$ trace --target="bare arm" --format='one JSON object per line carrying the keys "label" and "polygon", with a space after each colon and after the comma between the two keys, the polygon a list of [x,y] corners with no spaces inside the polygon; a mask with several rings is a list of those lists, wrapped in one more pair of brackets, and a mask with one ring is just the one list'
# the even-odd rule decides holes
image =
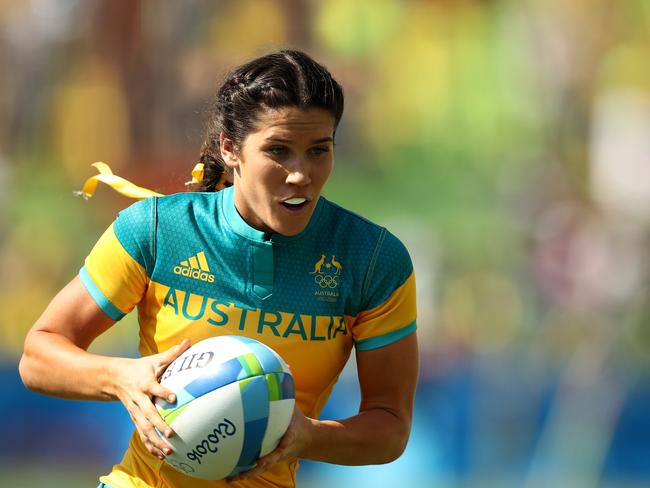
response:
{"label": "bare arm", "polygon": [[345,465],[361,465],[386,463],[395,460],[402,454],[409,437],[412,417],[413,401],[417,381],[419,364],[416,333],[414,333],[388,347],[357,353],[357,365],[361,391],[361,404],[358,414],[348,419],[339,421],[310,421],[314,428],[311,442],[308,448],[301,454],[303,458]]}
{"label": "bare arm", "polygon": [[86,350],[93,340],[112,326],[115,322],[103,313],[85,289],[80,279],[76,277],[55,297],[27,334],[19,369],[22,380],[28,388],[43,393],[68,398],[103,400],[116,400],[111,373],[111,359],[87,353]]}
{"label": "bare arm", "polygon": [[153,397],[169,398],[172,392],[162,387],[158,382],[158,378],[168,364],[190,346],[187,341],[162,353],[140,359],[109,357],[90,353],[86,350],[93,340],[112,326],[115,322],[105,315],[86,290],[78,276],[58,293],[27,334],[19,369],[22,380],[28,388],[46,394],[67,398],[98,400],[120,400],[128,410],[147,448],[160,458],[168,446],[156,435],[153,426],[170,436],[172,432],[158,414],[152,402]]}
{"label": "bare arm", "polygon": [[419,366],[417,337],[414,333],[395,343],[379,349],[357,353],[357,365],[361,391],[361,404],[358,414],[345,420],[333,421],[323,421],[307,418],[296,407],[290,427],[276,450],[259,460],[256,467],[235,479],[243,479],[255,476],[282,459],[295,457],[345,465],[363,465],[388,463],[398,458],[406,446],[410,432],[413,404]]}

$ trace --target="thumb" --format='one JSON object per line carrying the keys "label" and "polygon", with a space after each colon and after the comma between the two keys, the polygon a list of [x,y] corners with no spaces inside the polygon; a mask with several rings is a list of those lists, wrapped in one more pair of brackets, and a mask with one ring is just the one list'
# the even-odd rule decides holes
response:
{"label": "thumb", "polygon": [[172,347],[167,350],[162,352],[157,355],[157,363],[159,368],[164,368],[173,361],[190,347],[191,343],[188,339],[184,339],[182,342]]}

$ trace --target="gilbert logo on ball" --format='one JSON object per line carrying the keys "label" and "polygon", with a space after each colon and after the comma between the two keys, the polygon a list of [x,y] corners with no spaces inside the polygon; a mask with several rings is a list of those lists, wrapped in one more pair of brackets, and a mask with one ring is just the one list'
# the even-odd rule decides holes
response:
{"label": "gilbert logo on ball", "polygon": [[209,480],[216,480],[236,475],[251,468],[260,456],[266,455],[275,448],[286,431],[292,416],[295,401],[293,379],[286,363],[269,347],[255,340],[238,336],[221,336],[203,340],[192,346],[167,367],[161,379],[161,384],[173,391],[177,397],[176,403],[170,404],[157,398],[156,405],[160,414],[176,433],[173,437],[165,440],[173,447],[173,453],[166,457],[166,462],[186,475]]}

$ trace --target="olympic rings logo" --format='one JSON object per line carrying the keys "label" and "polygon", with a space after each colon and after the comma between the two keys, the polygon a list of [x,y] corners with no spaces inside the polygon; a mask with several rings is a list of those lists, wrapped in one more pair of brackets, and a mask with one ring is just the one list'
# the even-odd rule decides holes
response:
{"label": "olympic rings logo", "polygon": [[314,277],[316,283],[322,288],[335,288],[339,285],[338,280],[338,276],[334,275],[329,275],[319,274]]}

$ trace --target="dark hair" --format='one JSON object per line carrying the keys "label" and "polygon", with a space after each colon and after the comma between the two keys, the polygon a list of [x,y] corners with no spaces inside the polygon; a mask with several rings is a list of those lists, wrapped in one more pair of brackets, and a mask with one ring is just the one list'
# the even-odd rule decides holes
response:
{"label": "dark hair", "polygon": [[202,147],[199,162],[204,164],[204,174],[198,191],[215,191],[222,187],[225,165],[221,157],[219,145],[221,132],[240,148],[246,137],[253,129],[259,111],[284,107],[313,108],[322,108],[331,113],[334,118],[336,128],[342,116],[344,104],[343,90],[327,69],[303,52],[296,50],[281,50],[255,59],[237,68],[228,75],[218,91],[208,124],[206,138]]}

